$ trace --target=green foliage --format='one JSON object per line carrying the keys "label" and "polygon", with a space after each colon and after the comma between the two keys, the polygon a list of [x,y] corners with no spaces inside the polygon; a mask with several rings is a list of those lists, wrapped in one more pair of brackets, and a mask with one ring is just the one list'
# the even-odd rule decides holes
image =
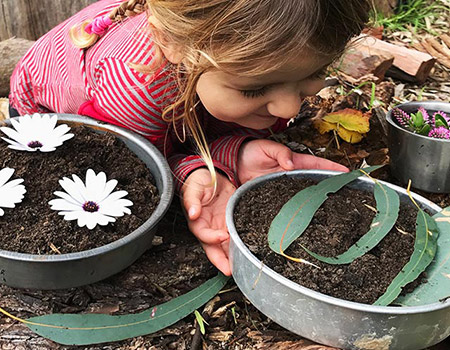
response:
{"label": "green foliage", "polygon": [[[300,261],[301,259],[292,258],[284,253],[291,243],[301,235],[310,223],[316,211],[327,198],[328,194],[335,192],[364,173],[368,173],[381,167],[375,166],[360,170],[329,177],[316,185],[308,187],[296,194],[284,205],[272,222],[268,237],[270,249],[294,261]],[[439,244],[446,248],[450,240],[450,207],[443,217],[439,217],[439,222],[446,222],[446,227],[438,228],[437,222],[420,208],[410,193],[408,184],[407,191],[412,201],[418,209],[416,224],[416,235],[413,253],[408,262],[390,284],[385,292],[374,304],[382,306],[389,305],[398,297],[404,286],[413,281],[428,267],[435,257],[440,228],[449,232]],[[323,257],[304,248],[309,254],[321,261],[331,264],[347,264],[366,253],[378,244],[392,228],[397,220],[400,205],[398,194],[393,190],[375,180],[374,194],[377,204],[377,214],[372,222],[370,230],[355,244],[342,254],[336,257]],[[450,254],[438,256],[444,261],[437,267],[432,264],[433,278],[442,281],[442,274],[446,280],[441,284],[450,287]],[[446,288],[448,295],[444,294],[443,298],[450,297],[450,289]],[[425,117],[418,113],[416,122]],[[417,295],[410,298],[413,302],[417,300]],[[442,249],[444,254],[447,249]],[[445,270],[441,266],[445,264]]]}
{"label": "green foliage", "polygon": [[316,254],[305,248],[306,251],[315,258],[323,262],[330,264],[346,264],[350,263],[357,258],[365,254],[378,244],[390,231],[394,225],[398,217],[400,203],[397,192],[375,180],[377,185],[374,188],[374,194],[377,205],[377,214],[373,220],[371,225],[371,229],[344,253],[335,257],[326,257]]}
{"label": "green foliage", "polygon": [[[278,254],[282,254],[294,240],[300,237],[311,221],[315,213],[322,204],[327,198],[329,193],[334,193],[350,182],[363,175],[359,169],[351,172],[333,176],[321,181],[317,185],[306,188],[295,195],[284,205],[272,222],[269,230],[268,239],[270,248]],[[368,173],[381,167],[382,166],[372,166],[363,170]]]}
{"label": "green foliage", "polygon": [[449,125],[447,121],[441,113],[438,112],[433,115],[433,116],[435,119],[435,127],[442,127],[440,126],[447,128],[445,129],[449,129]]}
{"label": "green foliage", "polygon": [[214,297],[226,283],[229,278],[220,274],[195,289],[181,296],[137,314],[114,316],[102,314],[53,314],[35,317],[26,320],[27,326],[39,335],[64,345],[88,345],[116,341],[149,334],[165,328],[175,323],[188,315]]}
{"label": "green foliage", "polygon": [[435,34],[426,23],[432,21],[440,11],[449,11],[450,7],[441,1],[417,0],[402,0],[394,13],[392,16],[387,17],[380,13],[373,10],[371,14],[371,21],[373,26],[382,26],[389,31],[393,32],[402,31],[408,32],[412,30],[416,32],[419,30],[424,30],[432,34]]}
{"label": "green foliage", "polygon": [[232,314],[233,318],[235,324],[237,324],[236,314],[234,305],[231,309]]}
{"label": "green foliage", "polygon": [[[369,111],[373,109],[372,108],[385,105],[384,104],[384,103],[376,98],[376,84],[373,82],[366,81],[353,88],[348,92],[347,93],[343,92],[339,94],[342,96],[348,96],[353,93],[356,93],[360,95],[364,92],[360,89],[363,87],[370,84],[371,86],[371,90],[369,104],[368,103],[367,108]],[[341,84],[341,88],[344,89],[342,85]],[[358,106],[359,104],[359,99],[358,101]]]}
{"label": "green foliage", "polygon": [[428,136],[428,135],[432,128],[425,118],[425,117],[422,112],[420,110],[416,112],[418,113],[411,113],[410,127],[415,130],[415,132],[421,135],[423,135]]}
{"label": "green foliage", "polygon": [[420,306],[439,302],[450,297],[450,210],[449,206],[433,216],[438,227],[439,231],[439,236],[437,240],[437,251],[433,261],[428,267],[426,271],[426,283],[422,283],[411,292],[396,299],[394,303],[406,306]]}
{"label": "green foliage", "polygon": [[386,306],[393,302],[399,295],[403,287],[416,279],[424,271],[434,258],[437,247],[437,241],[439,234],[439,230],[434,219],[427,214],[423,210],[419,209],[416,225],[416,236],[414,250],[409,262],[405,265],[398,275],[394,279],[388,287],[386,291],[373,305]]}
{"label": "green foliage", "polygon": [[201,314],[196,310],[195,309],[194,314],[195,315],[198,325],[199,323],[200,332],[203,334],[201,335],[205,335],[205,324],[209,325],[208,324]]}

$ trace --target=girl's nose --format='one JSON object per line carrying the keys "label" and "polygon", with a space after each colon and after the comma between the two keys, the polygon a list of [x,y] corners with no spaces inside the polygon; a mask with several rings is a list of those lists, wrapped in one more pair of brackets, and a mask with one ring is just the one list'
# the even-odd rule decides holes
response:
{"label": "girl's nose", "polygon": [[288,119],[292,118],[296,116],[300,110],[302,98],[298,89],[284,89],[272,94],[271,98],[267,105],[267,109],[270,114],[279,118]]}

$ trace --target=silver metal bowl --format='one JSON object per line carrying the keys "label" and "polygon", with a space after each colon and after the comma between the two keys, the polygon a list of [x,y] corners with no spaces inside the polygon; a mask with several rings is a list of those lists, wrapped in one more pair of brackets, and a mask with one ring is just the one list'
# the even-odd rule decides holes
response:
{"label": "silver metal bowl", "polygon": [[[167,162],[157,148],[144,138],[123,128],[104,123],[82,116],[63,114],[58,114],[58,120],[71,126],[84,125],[99,133],[111,133],[120,139],[147,165],[155,180],[160,196],[160,202],[150,217],[138,228],[121,239],[100,247],[80,252],[57,255],[36,255],[0,250],[0,283],[19,288],[48,289],[59,289],[80,286],[96,282],[112,275],[122,270],[131,264],[150,247],[158,223],[167,211],[172,200],[174,190],[172,176]],[[9,120],[0,121],[0,126],[10,125]]]}
{"label": "silver metal bowl", "polygon": [[[295,283],[284,277],[265,265],[250,252],[237,233],[233,218],[235,207],[245,192],[266,182],[286,175],[295,178],[308,178],[320,180],[339,173],[330,171],[310,170],[297,170],[289,172],[271,174],[257,178],[238,188],[229,201],[226,213],[226,220],[231,239],[229,252],[233,277],[239,288],[255,307],[278,324],[299,335],[320,343],[345,349],[372,350],[417,350],[431,346],[445,339],[450,333],[450,300],[428,305],[413,307],[382,307],[347,301],[322,294]],[[412,195],[422,208],[427,209],[433,214],[439,212],[441,208],[417,194]],[[373,191],[373,182],[366,178],[360,178],[348,185],[351,187]],[[397,186],[379,181],[395,190],[399,195],[401,201],[410,201],[405,190]]]}
{"label": "silver metal bowl", "polygon": [[[390,165],[392,173],[396,178],[405,184],[411,179],[413,187],[419,189],[430,192],[439,193],[450,193],[450,140],[438,139],[428,137],[416,134],[401,127],[392,119],[392,110],[387,113],[388,131],[388,143],[390,158]],[[442,111],[450,115],[450,103],[435,101],[425,101],[421,102],[411,102],[402,104],[397,107],[408,113],[416,112],[419,107],[423,107],[431,114],[438,111]]]}

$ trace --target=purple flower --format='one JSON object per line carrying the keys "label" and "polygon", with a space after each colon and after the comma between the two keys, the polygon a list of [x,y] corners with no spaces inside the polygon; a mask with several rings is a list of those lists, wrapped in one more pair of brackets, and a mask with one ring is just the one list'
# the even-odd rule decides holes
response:
{"label": "purple flower", "polygon": [[430,137],[442,139],[450,139],[450,130],[442,126],[440,126],[440,127],[433,129],[429,132],[428,136]]}
{"label": "purple flower", "polygon": [[409,115],[404,111],[398,108],[396,108],[392,110],[392,114],[400,125],[404,127],[408,127],[409,123],[411,119],[410,115]]}

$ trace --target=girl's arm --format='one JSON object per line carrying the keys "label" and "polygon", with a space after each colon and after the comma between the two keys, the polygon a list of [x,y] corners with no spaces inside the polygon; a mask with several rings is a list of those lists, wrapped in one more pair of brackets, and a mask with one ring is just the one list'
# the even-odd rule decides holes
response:
{"label": "girl's arm", "polygon": [[[123,61],[111,58],[105,58],[96,68],[95,82],[93,80],[93,99],[80,108],[82,114],[130,129],[142,135],[155,145],[166,157],[174,174],[176,189],[179,192],[187,178],[194,170],[205,167],[204,161],[189,146],[189,142],[184,144],[179,141],[170,123],[163,120],[162,115],[162,110],[175,96],[177,87],[172,78],[162,69],[152,77],[150,81],[143,75],[130,67]],[[219,160],[214,160],[214,167],[236,185],[238,183],[235,172]]]}

